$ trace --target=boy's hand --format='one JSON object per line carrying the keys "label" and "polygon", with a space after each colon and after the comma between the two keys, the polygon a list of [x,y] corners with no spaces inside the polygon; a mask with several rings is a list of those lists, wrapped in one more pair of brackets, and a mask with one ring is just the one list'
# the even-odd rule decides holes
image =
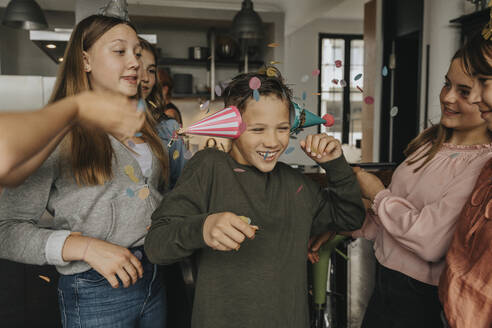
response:
{"label": "boy's hand", "polygon": [[326,134],[317,134],[315,135],[308,135],[304,141],[300,141],[300,145],[304,152],[311,158],[318,163],[325,163],[332,160],[336,159],[342,155],[342,150],[341,145],[339,141],[333,137]]}
{"label": "boy's hand", "polygon": [[214,249],[224,251],[237,250],[240,248],[240,244],[244,241],[246,236],[247,237],[253,240],[256,230],[260,229],[256,226],[250,225],[240,219],[240,217],[230,212],[222,212],[209,215],[206,219],[203,226],[203,235],[205,243],[210,247]]}

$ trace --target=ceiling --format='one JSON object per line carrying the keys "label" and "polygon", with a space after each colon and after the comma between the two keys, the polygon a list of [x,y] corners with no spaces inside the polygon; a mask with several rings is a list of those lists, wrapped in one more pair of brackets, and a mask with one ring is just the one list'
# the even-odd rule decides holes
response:
{"label": "ceiling", "polygon": [[[290,34],[307,24],[318,18],[326,18],[354,20],[363,20],[363,5],[369,0],[253,0],[255,10],[259,12],[281,12],[285,13],[285,34]],[[211,1],[205,0],[127,0],[128,4],[132,5],[176,7],[180,8],[201,9],[232,10],[239,10],[241,5],[242,0],[215,0]],[[35,0],[44,10],[51,10],[74,11],[76,0]],[[9,2],[9,0],[0,0],[0,7],[5,7]]]}

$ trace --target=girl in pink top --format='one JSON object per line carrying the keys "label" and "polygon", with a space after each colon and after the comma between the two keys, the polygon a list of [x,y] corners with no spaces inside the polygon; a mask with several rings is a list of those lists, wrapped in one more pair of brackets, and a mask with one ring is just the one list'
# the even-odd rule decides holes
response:
{"label": "girl in pink top", "polygon": [[444,258],[452,238],[458,216],[473,187],[482,167],[492,156],[491,137],[476,105],[468,104],[467,99],[474,80],[464,72],[462,52],[458,51],[454,57],[447,73],[440,97],[442,115],[440,123],[426,130],[411,142],[405,152],[407,159],[394,172],[391,183],[387,189],[376,176],[361,170],[357,173],[363,196],[372,203],[371,209],[361,230],[354,232],[353,236],[373,240],[375,253],[378,262],[377,267],[375,290],[367,308],[362,327],[430,327],[434,328],[442,325],[440,317],[441,309],[436,288],[444,265]]}

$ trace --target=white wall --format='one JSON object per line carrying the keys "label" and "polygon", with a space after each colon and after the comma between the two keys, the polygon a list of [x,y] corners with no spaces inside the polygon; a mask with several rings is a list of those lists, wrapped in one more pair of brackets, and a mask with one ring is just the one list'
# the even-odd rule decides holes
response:
{"label": "white wall", "polygon": [[[318,91],[318,77],[312,77],[311,72],[318,68],[318,51],[319,33],[350,34],[363,34],[363,20],[357,20],[318,19],[291,34],[285,37],[285,62],[283,74],[293,89],[295,96],[301,97],[304,90],[308,94],[305,103],[307,109],[316,114],[318,109],[318,97],[311,94]],[[299,140],[304,137],[307,133],[317,133],[317,127],[310,127],[298,135],[298,140],[291,140],[291,145],[295,145],[295,150],[288,155],[283,155],[281,160],[287,163],[294,164],[312,165],[316,164],[311,159],[307,158],[298,145]],[[307,74],[311,78],[305,83],[301,83],[301,77]]]}

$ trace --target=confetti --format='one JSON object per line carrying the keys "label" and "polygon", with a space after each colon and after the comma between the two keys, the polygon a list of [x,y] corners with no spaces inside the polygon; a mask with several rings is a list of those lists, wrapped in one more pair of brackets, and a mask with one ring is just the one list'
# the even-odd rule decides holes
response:
{"label": "confetti", "polygon": [[251,224],[251,219],[249,217],[243,216],[239,216],[240,219],[244,222],[248,224]]}
{"label": "confetti", "polygon": [[124,171],[133,182],[137,183],[139,182],[138,178],[136,178],[133,166],[129,165],[128,165],[124,167]]}
{"label": "confetti", "polygon": [[279,47],[280,45],[280,43],[276,42],[271,42],[273,43],[269,43],[267,46],[271,48]]}
{"label": "confetti", "polygon": [[180,154],[178,150],[175,150],[173,153],[173,159],[176,160],[180,157]]}
{"label": "confetti", "polygon": [[306,100],[307,96],[307,95],[306,91],[303,91],[302,96],[302,100]]}
{"label": "confetti", "polygon": [[255,90],[259,89],[261,86],[261,82],[259,78],[257,77],[252,77],[249,81],[249,85],[250,89]]}
{"label": "confetti", "polygon": [[322,94],[318,92],[316,93],[312,93],[312,95],[319,96]]}
{"label": "confetti", "polygon": [[307,82],[309,79],[309,75],[305,74],[307,75],[302,76],[301,81],[303,83]]}
{"label": "confetti", "polygon": [[133,198],[135,195],[134,191],[131,189],[129,187],[126,191],[126,194],[131,198]]}
{"label": "confetti", "polygon": [[320,70],[318,69],[314,70],[313,69],[312,76],[316,76],[320,75]]}
{"label": "confetti", "polygon": [[374,98],[370,96],[368,96],[364,98],[364,102],[369,105],[373,104],[374,102]]}
{"label": "confetti", "polygon": [[342,65],[342,61],[340,60],[336,60],[335,62],[335,66],[338,68],[340,68]]}
{"label": "confetti", "polygon": [[200,104],[200,110],[204,110],[209,108],[210,102],[209,100],[205,101],[204,103]]}
{"label": "confetti", "polygon": [[49,282],[51,281],[49,277],[42,275],[38,275],[39,278],[47,282],[47,283],[51,283]]}
{"label": "confetti", "polygon": [[266,70],[266,75],[269,77],[275,77],[277,76],[277,72],[274,68],[270,67]]}
{"label": "confetti", "polygon": [[233,171],[239,173],[243,173],[247,171],[245,170],[240,168],[237,168],[233,169]]}
{"label": "confetti", "polygon": [[332,79],[332,81],[331,81],[333,84],[338,85],[339,81],[338,79]]}
{"label": "confetti", "polygon": [[363,93],[363,89],[359,86],[357,86],[357,89],[361,92]]}
{"label": "confetti", "polygon": [[241,135],[244,131],[245,131],[247,127],[245,122],[243,121],[242,120],[239,126],[239,131]]}
{"label": "confetti", "polygon": [[220,97],[222,94],[222,89],[220,85],[216,85],[215,88],[215,92],[218,97]]}
{"label": "confetti", "polygon": [[340,86],[342,87],[346,87],[347,86],[347,82],[346,81],[342,79],[342,80],[339,81]]}
{"label": "confetti", "polygon": [[397,116],[398,112],[398,108],[399,107],[395,106],[391,108],[390,112],[390,116],[393,117]]}
{"label": "confetti", "polygon": [[150,191],[148,187],[146,187],[142,188],[138,193],[138,197],[142,200],[144,200],[150,195]]}
{"label": "confetti", "polygon": [[[281,64],[281,62],[279,61],[270,61],[270,65],[274,65]],[[268,73],[268,70],[267,71]]]}
{"label": "confetti", "polygon": [[382,76],[385,77],[388,75],[388,70],[387,66],[384,66],[382,70]]}
{"label": "confetti", "polygon": [[295,148],[294,147],[290,147],[285,150],[285,154],[289,154],[293,152]]}
{"label": "confetti", "polygon": [[358,81],[360,78],[361,80],[362,74],[360,73],[358,74],[354,77],[354,81]]}
{"label": "confetti", "polygon": [[193,157],[193,153],[189,150],[187,150],[184,155],[184,158],[187,160],[191,159]]}
{"label": "confetti", "polygon": [[137,112],[145,112],[145,103],[144,99],[141,98],[138,102],[137,108]]}
{"label": "confetti", "polygon": [[258,90],[256,89],[253,90],[253,95],[254,99],[258,102],[260,99],[260,94]]}
{"label": "confetti", "polygon": [[450,158],[454,158],[458,156],[460,154],[458,153],[454,153],[449,156]]}
{"label": "confetti", "polygon": [[143,257],[143,255],[141,251],[139,250],[137,250],[133,253],[135,257],[139,260],[141,260]]}
{"label": "confetti", "polygon": [[135,137],[141,137],[142,135],[142,133],[141,132],[137,132],[135,135]]}
{"label": "confetti", "polygon": [[297,195],[303,188],[303,185],[300,185],[296,192]]}
{"label": "confetti", "polygon": [[134,142],[130,140],[128,140],[127,145],[131,148],[135,148],[136,146]]}
{"label": "confetti", "polygon": [[264,159],[265,161],[268,156],[269,154],[269,151],[267,151],[264,156]]}

